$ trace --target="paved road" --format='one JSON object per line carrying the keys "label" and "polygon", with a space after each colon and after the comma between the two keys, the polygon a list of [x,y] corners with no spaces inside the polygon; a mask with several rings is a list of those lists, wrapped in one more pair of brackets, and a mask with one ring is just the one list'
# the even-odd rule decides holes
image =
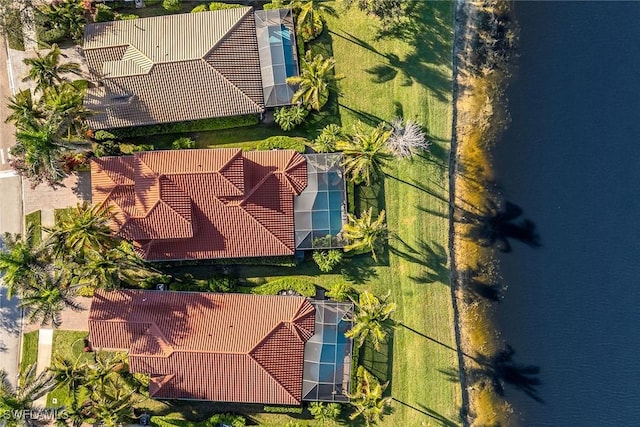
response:
{"label": "paved road", "polygon": [[13,125],[4,123],[6,117],[10,114],[5,101],[12,93],[9,75],[9,70],[6,45],[4,38],[0,37],[0,171],[10,170],[9,162],[10,158],[9,152],[9,148],[15,144],[14,131]]}
{"label": "paved road", "polygon": [[6,371],[10,380],[14,384],[17,377],[20,353],[21,337],[21,310],[18,306],[18,301],[15,297],[10,300],[6,299],[6,288],[2,284],[0,278],[0,368]]}

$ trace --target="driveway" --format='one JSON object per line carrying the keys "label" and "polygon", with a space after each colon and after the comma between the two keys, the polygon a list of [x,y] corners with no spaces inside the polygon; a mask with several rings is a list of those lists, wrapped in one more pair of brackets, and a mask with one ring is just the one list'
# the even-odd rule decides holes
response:
{"label": "driveway", "polygon": [[4,370],[8,373],[8,378],[14,385],[17,378],[21,344],[21,310],[18,306],[18,301],[15,297],[10,300],[6,298],[7,291],[0,278],[0,369]]}

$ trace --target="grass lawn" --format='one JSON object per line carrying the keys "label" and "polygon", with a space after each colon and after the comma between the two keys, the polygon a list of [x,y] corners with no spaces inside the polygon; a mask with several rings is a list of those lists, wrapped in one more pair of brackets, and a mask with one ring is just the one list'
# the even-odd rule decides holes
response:
{"label": "grass lawn", "polygon": [[23,372],[29,367],[37,363],[38,347],[39,332],[38,330],[23,334],[22,353],[20,367],[20,371]]}
{"label": "grass lawn", "polygon": [[[460,384],[449,380],[458,370],[451,292],[449,285],[448,234],[448,165],[452,123],[452,81],[453,5],[449,2],[418,2],[410,6],[410,19],[396,28],[381,29],[374,19],[356,10],[344,11],[339,2],[326,2],[338,12],[336,17],[325,16],[328,30],[323,36],[332,48],[336,63],[336,74],[342,78],[339,82],[340,96],[336,99],[341,123],[348,132],[358,120],[375,127],[381,120],[389,121],[397,116],[417,120],[427,129],[432,145],[431,153],[396,162],[389,167],[384,181],[370,188],[358,188],[356,212],[372,206],[378,211],[385,208],[393,237],[379,264],[375,266],[368,255],[354,257],[346,262],[338,274],[320,274],[313,262],[306,262],[294,269],[268,266],[236,266],[231,269],[238,277],[256,283],[283,275],[313,275],[315,282],[326,287],[339,280],[350,279],[359,290],[369,289],[380,296],[391,290],[391,299],[399,304],[394,319],[400,323],[381,353],[365,347],[361,352],[361,362],[384,381],[389,381],[388,393],[394,399],[392,412],[381,425],[396,426],[413,426],[458,424],[461,401]],[[215,145],[260,139],[272,135],[260,127],[228,130],[212,141]],[[265,425],[283,425],[291,418],[282,415],[246,412],[255,420]],[[312,129],[308,126],[302,130],[311,133]],[[197,277],[197,268],[190,271]]]}
{"label": "grass lawn", "polygon": [[[88,332],[84,331],[69,331],[55,330],[53,334],[52,355],[52,359],[56,354],[73,361],[78,360],[81,362],[93,361],[92,353],[85,353],[83,350],[83,339],[88,337]],[[69,389],[66,387],[61,387],[50,392],[47,397],[47,406],[51,407],[63,405],[71,398]],[[53,401],[54,397],[57,401],[54,405]]]}
{"label": "grass lawn", "polygon": [[388,121],[397,115],[417,120],[426,127],[433,145],[431,154],[397,162],[388,169],[381,191],[366,192],[360,195],[361,208],[383,202],[390,230],[398,236],[390,241],[387,266],[364,269],[371,278],[362,286],[382,295],[391,289],[391,299],[399,304],[394,319],[402,324],[395,330],[385,355],[363,350],[364,362],[384,380],[381,364],[387,360],[390,395],[394,398],[393,413],[385,419],[384,425],[401,425],[405,426],[438,425],[448,422],[459,423],[458,415],[461,403],[459,384],[451,382],[445,372],[457,372],[458,368],[448,265],[448,162],[452,123],[452,80],[451,57],[453,37],[453,8],[450,2],[417,2],[412,8],[410,22],[389,31],[387,36],[377,39],[380,30],[372,27],[372,19],[355,10],[327,19],[333,42],[337,74],[345,77],[340,82],[340,114],[342,123],[347,129],[358,120],[373,125],[380,119]]}

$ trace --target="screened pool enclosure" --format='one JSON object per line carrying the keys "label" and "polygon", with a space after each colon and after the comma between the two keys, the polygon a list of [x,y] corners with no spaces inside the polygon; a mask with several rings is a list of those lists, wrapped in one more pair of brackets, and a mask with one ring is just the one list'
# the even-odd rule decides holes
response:
{"label": "screened pool enclosure", "polygon": [[341,230],[347,220],[346,189],[345,174],[342,165],[344,156],[340,153],[318,153],[305,155],[307,162],[307,186],[300,195],[294,199],[294,210],[296,249],[301,250],[339,248],[343,247],[345,243],[341,237]]}

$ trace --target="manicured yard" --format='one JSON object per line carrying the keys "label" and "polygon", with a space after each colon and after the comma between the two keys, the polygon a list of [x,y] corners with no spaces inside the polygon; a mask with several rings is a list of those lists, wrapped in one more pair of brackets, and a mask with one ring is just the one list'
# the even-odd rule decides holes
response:
{"label": "manicured yard", "polygon": [[[73,361],[78,360],[81,362],[92,361],[92,353],[85,353],[83,350],[83,341],[89,334],[85,331],[69,331],[55,330],[53,335],[52,356],[52,361],[56,354]],[[69,389],[66,387],[61,387],[50,392],[47,397],[47,407],[64,405],[71,398]],[[52,403],[55,397],[56,403]]]}
{"label": "manicured yard", "polygon": [[[448,167],[452,120],[452,80],[451,57],[453,34],[453,8],[450,2],[417,2],[411,9],[411,20],[380,38],[381,30],[373,19],[355,10],[344,11],[338,2],[326,2],[338,11],[338,17],[326,17],[329,31],[325,36],[331,40],[336,63],[336,74],[340,76],[339,119],[347,131],[359,120],[374,127],[381,120],[389,121],[398,115],[419,121],[426,127],[433,145],[430,154],[419,155],[410,160],[397,161],[389,167],[383,183],[371,188],[358,188],[356,212],[373,205],[376,210],[386,209],[390,229],[394,236],[379,265],[374,265],[369,256],[359,256],[347,261],[339,274],[321,274],[311,261],[293,269],[264,266],[239,266],[231,269],[241,278],[260,284],[267,278],[289,275],[312,275],[317,283],[327,287],[339,280],[350,279],[360,291],[368,288],[380,296],[391,289],[391,299],[399,304],[394,318],[399,324],[387,346],[381,353],[365,347],[361,355],[362,362],[382,380],[391,382],[387,391],[394,399],[392,413],[385,418],[383,425],[412,426],[458,424],[461,400],[459,383],[450,381],[450,374],[458,371],[451,291],[449,287],[448,234]],[[261,139],[270,135],[261,127],[216,132],[212,141],[214,145]],[[291,418],[281,415],[250,412],[251,417],[265,425],[281,425]],[[189,268],[195,276],[199,269]]]}
{"label": "manicured yard", "polygon": [[39,334],[38,330],[23,334],[22,351],[20,367],[21,372],[23,372],[32,365],[36,364],[37,360],[38,348],[38,340]]}

